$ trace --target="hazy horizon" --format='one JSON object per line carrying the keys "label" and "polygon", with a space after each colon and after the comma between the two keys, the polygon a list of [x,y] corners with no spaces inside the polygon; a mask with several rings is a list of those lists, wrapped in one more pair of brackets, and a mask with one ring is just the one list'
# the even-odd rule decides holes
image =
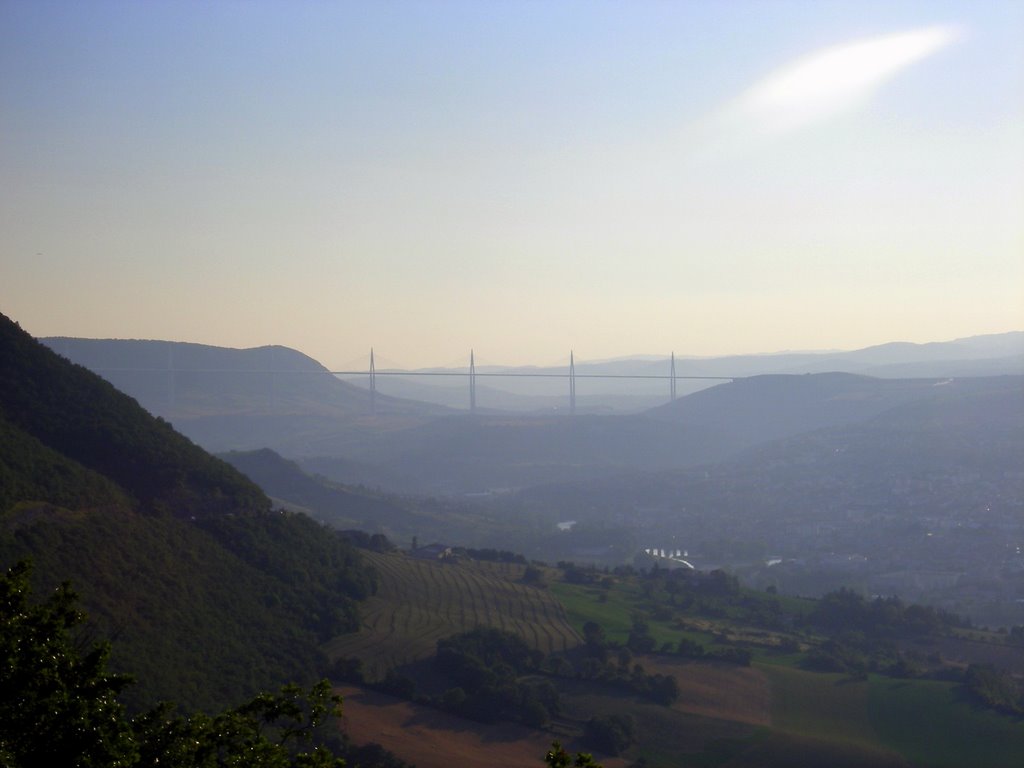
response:
{"label": "hazy horizon", "polygon": [[476,350],[478,364],[553,364],[574,350],[579,361],[674,352],[681,357],[860,348],[895,341],[922,343],[1024,329],[1024,7],[1014,2],[845,2],[525,3],[71,3],[0,0],[0,224],[0,309],[35,336],[159,339],[235,347],[289,345],[335,370],[369,351],[408,367],[448,365]]}

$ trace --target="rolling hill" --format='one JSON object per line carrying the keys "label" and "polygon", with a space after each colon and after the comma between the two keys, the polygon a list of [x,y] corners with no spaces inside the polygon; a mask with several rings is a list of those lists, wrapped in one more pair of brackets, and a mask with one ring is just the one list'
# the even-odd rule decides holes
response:
{"label": "rolling hill", "polygon": [[[634,472],[681,468],[722,461],[758,444],[825,427],[857,423],[902,404],[930,398],[943,388],[958,392],[969,379],[898,379],[834,372],[841,369],[940,370],[986,369],[997,360],[1013,360],[1024,334],[1005,334],[926,345],[892,344],[846,353],[807,353],[677,361],[680,375],[740,375],[735,381],[706,388],[644,412],[626,415],[566,414],[564,410],[540,414],[454,413],[442,407],[378,395],[376,415],[370,412],[368,391],[330,376],[320,364],[295,351],[280,347],[234,350],[182,343],[54,338],[45,340],[51,347],[102,374],[207,449],[219,452],[268,448],[338,482],[412,493],[448,494],[479,493]],[[666,373],[664,360],[639,359],[578,365],[578,373]],[[801,375],[782,373],[747,375],[761,371],[828,368],[833,371]],[[579,387],[584,389],[604,387],[608,382],[591,378]]]}
{"label": "rolling hill", "polygon": [[705,427],[713,431],[735,451],[784,437],[827,427],[866,421],[890,410],[909,403],[945,400],[978,390],[999,390],[1004,379],[883,379],[853,374],[833,373],[753,376],[704,390],[647,412],[648,417],[663,419],[682,425]]}
{"label": "rolling hill", "polygon": [[269,447],[289,455],[333,454],[349,448],[354,439],[366,434],[408,427],[448,412],[442,407],[379,395],[375,400],[373,413],[368,391],[336,379],[320,364],[297,351],[281,346],[235,349],[176,342],[140,340],[98,340],[55,337],[42,340],[50,349],[102,376],[154,414],[170,421],[183,433],[210,451],[247,450]]}
{"label": "rolling hill", "polygon": [[[384,467],[402,477],[405,490],[436,493],[461,493],[525,487],[649,471],[678,469],[722,462],[758,445],[824,428],[865,422],[910,403],[951,403],[973,392],[997,391],[1015,377],[964,379],[883,379],[844,373],[754,376],[711,387],[638,415],[458,416],[437,419],[409,429],[383,434],[362,443],[358,456],[361,463]],[[325,462],[319,471],[339,481],[361,482],[358,470],[334,474]]]}
{"label": "rolling hill", "polygon": [[233,466],[257,484],[280,505],[302,509],[319,521],[338,529],[351,529],[405,538],[418,530],[425,533],[432,527],[440,527],[443,523],[429,519],[397,501],[366,489],[347,486],[309,475],[294,462],[285,459],[268,448],[256,451],[221,453],[221,458]]}

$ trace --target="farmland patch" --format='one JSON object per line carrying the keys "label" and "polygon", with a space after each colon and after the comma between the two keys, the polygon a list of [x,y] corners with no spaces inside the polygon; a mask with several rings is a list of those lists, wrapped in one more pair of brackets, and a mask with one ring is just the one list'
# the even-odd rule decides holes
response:
{"label": "farmland patch", "polygon": [[[421,768],[520,768],[543,765],[543,757],[555,737],[549,732],[512,724],[484,725],[465,720],[433,709],[353,686],[343,686],[336,690],[344,697],[342,728],[356,743],[378,742],[385,745],[400,758]],[[607,768],[622,768],[627,762],[621,759],[604,758],[600,761]],[[579,744],[563,739],[563,745],[570,749],[582,749]]]}
{"label": "farmland patch", "polygon": [[453,563],[414,559],[402,554],[366,552],[364,556],[379,574],[378,593],[362,605],[363,622],[359,632],[336,637],[324,647],[330,658],[353,657],[362,659],[367,677],[372,680],[382,678],[391,670],[427,659],[434,654],[439,639],[480,626],[496,627],[520,635],[531,647],[546,653],[564,651],[576,646],[582,639],[569,623],[561,605],[548,590],[521,583],[524,567],[519,565],[486,563],[463,560]]}

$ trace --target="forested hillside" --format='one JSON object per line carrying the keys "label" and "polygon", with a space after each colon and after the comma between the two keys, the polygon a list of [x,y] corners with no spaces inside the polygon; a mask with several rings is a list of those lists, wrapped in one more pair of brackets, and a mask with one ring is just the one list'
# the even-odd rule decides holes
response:
{"label": "forested hillside", "polygon": [[322,676],[326,664],[318,648],[326,639],[358,627],[358,601],[374,592],[374,576],[347,541],[305,516],[271,511],[269,499],[236,469],[202,450],[99,377],[66,361],[27,335],[13,322],[0,315],[0,556],[0,568],[28,558],[34,561],[33,579],[43,594],[70,579],[91,619],[92,632],[115,639],[114,668],[137,676],[139,684],[128,690],[136,707],[170,698],[186,707],[219,708],[288,682],[307,683]]}
{"label": "forested hillside", "polygon": [[87,370],[66,361],[29,336],[7,318],[0,315],[0,370],[5,371],[0,389],[0,410],[11,424],[73,460],[113,480],[143,504],[165,508],[177,515],[191,515],[222,511],[227,498],[235,511],[266,509],[270,505],[260,490],[227,464],[215,459],[175,431],[168,423],[147,413],[137,402]]}

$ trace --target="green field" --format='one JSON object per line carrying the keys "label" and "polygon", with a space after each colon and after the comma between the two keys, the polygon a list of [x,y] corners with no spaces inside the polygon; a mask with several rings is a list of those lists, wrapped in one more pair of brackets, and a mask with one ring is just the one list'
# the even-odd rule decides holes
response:
{"label": "green field", "polygon": [[868,695],[869,683],[865,681],[851,681],[840,675],[816,673],[785,667],[766,666],[764,670],[770,681],[772,696],[772,723],[776,729],[793,734],[865,745],[874,744],[876,739],[868,718]]}
{"label": "green field", "polygon": [[995,768],[1024,766],[1024,721],[984,710],[965,700],[956,684],[942,681],[920,680],[908,681],[872,676],[868,699],[869,719],[881,743],[897,750],[917,765],[939,768],[951,768],[968,765]]}
{"label": "green field", "polygon": [[772,684],[772,718],[775,729],[798,736],[821,738],[880,751],[897,753],[914,765],[932,768],[955,768],[969,765],[996,768],[1024,765],[1024,722],[981,709],[964,699],[960,687],[955,683],[932,680],[903,680],[874,675],[863,681],[846,681],[842,677],[779,667],[764,667]]}

